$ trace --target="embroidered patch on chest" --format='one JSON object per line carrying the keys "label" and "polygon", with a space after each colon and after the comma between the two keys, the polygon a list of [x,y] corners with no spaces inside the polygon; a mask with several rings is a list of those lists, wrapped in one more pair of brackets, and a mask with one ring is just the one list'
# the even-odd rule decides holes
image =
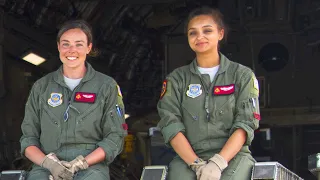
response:
{"label": "embroidered patch on chest", "polygon": [[90,103],[94,103],[96,98],[96,93],[79,92],[78,92],[77,91],[74,97],[74,101],[77,102]]}
{"label": "embroidered patch on chest", "polygon": [[187,96],[193,98],[195,98],[201,95],[202,93],[201,85],[199,84],[191,84],[188,86],[189,88],[186,93]]}
{"label": "embroidered patch on chest", "polygon": [[215,86],[213,89],[213,94],[216,95],[229,95],[234,93],[235,91],[235,85],[233,84],[229,84],[231,85],[219,86]]}
{"label": "embroidered patch on chest", "polygon": [[48,100],[48,104],[53,107],[56,107],[62,104],[63,100],[62,99],[62,94],[60,93],[51,93],[50,98]]}

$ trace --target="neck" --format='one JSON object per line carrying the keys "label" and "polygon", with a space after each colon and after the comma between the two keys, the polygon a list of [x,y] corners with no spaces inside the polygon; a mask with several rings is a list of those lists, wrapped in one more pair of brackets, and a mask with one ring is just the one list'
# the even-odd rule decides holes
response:
{"label": "neck", "polygon": [[79,79],[84,77],[86,72],[86,66],[83,66],[72,68],[64,66],[63,67],[63,75],[67,77],[67,78],[74,79]]}
{"label": "neck", "polygon": [[196,55],[197,61],[199,67],[207,68],[214,67],[220,64],[220,59],[218,51],[212,51],[214,52],[204,53],[199,53]]}

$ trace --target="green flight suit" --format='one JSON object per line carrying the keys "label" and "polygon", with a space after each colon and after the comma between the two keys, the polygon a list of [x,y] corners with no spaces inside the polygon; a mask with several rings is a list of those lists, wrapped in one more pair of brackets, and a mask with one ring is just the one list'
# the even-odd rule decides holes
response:
{"label": "green flight suit", "polygon": [[[21,126],[23,135],[20,140],[21,146],[21,152],[24,157],[25,149],[29,146],[37,146],[46,154],[54,152],[60,160],[70,161],[79,155],[86,156],[100,146],[106,153],[106,159],[101,163],[91,166],[86,170],[78,172],[74,177],[77,179],[109,179],[109,171],[108,166],[122,150],[125,135],[127,134],[124,116],[124,109],[121,92],[114,79],[108,76],[94,70],[90,64],[86,63],[87,70],[85,75],[76,88],[72,92],[65,83],[62,71],[62,66],[56,71],[48,74],[34,83],[25,107],[25,116]],[[48,179],[49,171],[39,166],[34,165],[28,176],[28,179]]]}
{"label": "green flight suit", "polygon": [[[189,65],[178,68],[168,75],[163,85],[160,99],[158,103],[158,112],[161,118],[158,125],[161,130],[166,144],[170,146],[170,141],[178,132],[182,132],[186,137],[197,155],[205,160],[207,160],[215,154],[219,152],[236,129],[240,128],[245,130],[247,134],[247,138],[245,143],[240,151],[229,163],[228,167],[223,171],[221,179],[226,180],[234,179],[241,180],[248,180],[251,176],[251,171],[255,161],[252,157],[249,147],[254,136],[254,132],[259,126],[260,115],[258,98],[259,90],[256,78],[251,69],[240,64],[228,60],[224,55],[220,54],[220,67],[212,83],[208,74],[200,74],[196,59]],[[168,180],[193,180],[197,178],[195,174],[180,157],[175,157],[172,161],[169,166]]]}

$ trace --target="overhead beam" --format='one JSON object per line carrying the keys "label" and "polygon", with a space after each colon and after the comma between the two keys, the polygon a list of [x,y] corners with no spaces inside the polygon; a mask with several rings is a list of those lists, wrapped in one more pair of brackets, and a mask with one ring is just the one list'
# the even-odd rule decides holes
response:
{"label": "overhead beam", "polygon": [[146,4],[165,4],[169,3],[184,2],[184,0],[115,0],[111,3],[116,4],[122,4],[129,5]]}
{"label": "overhead beam", "polygon": [[4,54],[3,50],[4,34],[3,22],[4,20],[4,11],[1,7],[0,9],[0,98],[4,96],[5,92],[4,81],[4,57],[3,53]]}
{"label": "overhead beam", "polygon": [[57,46],[55,37],[47,36],[42,32],[25,24],[19,20],[12,16],[7,14],[5,17],[4,26],[4,30],[6,35],[4,39],[6,43],[5,50],[19,59],[26,49],[34,50],[36,52],[41,52],[40,56],[41,55],[45,57],[47,61],[39,66],[47,71],[51,71],[57,67],[60,63],[57,52]]}

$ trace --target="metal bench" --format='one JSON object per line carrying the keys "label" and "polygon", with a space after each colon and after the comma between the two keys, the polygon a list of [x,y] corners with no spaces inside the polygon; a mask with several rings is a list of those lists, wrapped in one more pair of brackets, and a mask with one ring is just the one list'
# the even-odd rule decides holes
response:
{"label": "metal bench", "polygon": [[0,180],[25,180],[27,172],[23,170],[8,170],[6,171],[2,171],[0,174]]}
{"label": "metal bench", "polygon": [[308,158],[308,167],[309,171],[315,175],[318,179],[319,180],[320,180],[320,153],[315,154],[311,155]]}
{"label": "metal bench", "polygon": [[252,180],[266,180],[264,179],[271,180],[303,180],[302,178],[298,176],[294,173],[289,170],[279,163],[277,162],[257,162],[253,168],[252,175]]}
{"label": "metal bench", "polygon": [[[253,168],[251,180],[303,180],[303,179],[294,173],[289,170],[279,163],[277,162],[256,162],[254,168]],[[143,171],[140,180],[165,180],[167,173],[167,166],[146,166]]]}

